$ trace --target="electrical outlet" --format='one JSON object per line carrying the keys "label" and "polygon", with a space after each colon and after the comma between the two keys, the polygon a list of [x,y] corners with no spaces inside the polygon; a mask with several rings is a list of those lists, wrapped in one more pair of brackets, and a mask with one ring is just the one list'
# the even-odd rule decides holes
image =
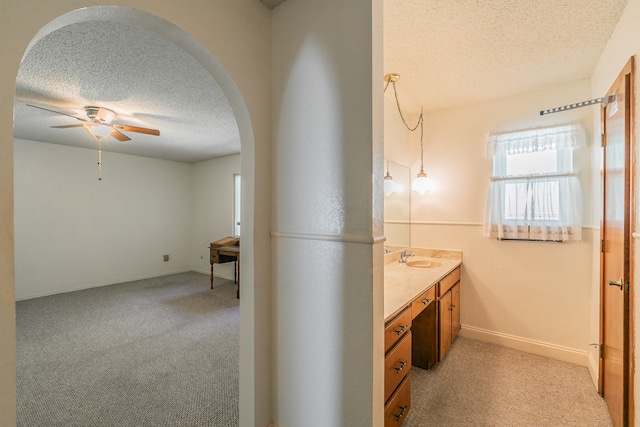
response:
{"label": "electrical outlet", "polygon": [[169,261],[169,255],[165,255],[164,254],[163,259],[165,262]]}

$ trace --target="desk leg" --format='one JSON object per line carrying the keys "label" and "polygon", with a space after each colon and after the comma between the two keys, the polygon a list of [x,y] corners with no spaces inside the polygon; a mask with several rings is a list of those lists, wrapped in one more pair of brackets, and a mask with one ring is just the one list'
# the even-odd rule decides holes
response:
{"label": "desk leg", "polygon": [[213,282],[214,278],[213,273],[213,263],[211,263],[211,269],[210,282],[210,286],[212,290],[213,288]]}

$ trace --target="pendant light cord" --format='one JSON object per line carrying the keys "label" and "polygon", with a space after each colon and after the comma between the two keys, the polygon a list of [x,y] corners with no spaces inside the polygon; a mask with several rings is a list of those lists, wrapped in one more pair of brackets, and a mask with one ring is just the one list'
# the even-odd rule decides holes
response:
{"label": "pendant light cord", "polygon": [[402,121],[406,128],[411,132],[417,131],[418,126],[420,126],[420,135],[421,157],[421,168],[420,172],[424,174],[423,147],[423,125],[424,121],[423,114],[423,109],[421,106],[421,111],[418,120],[417,124],[412,128],[408,125],[406,119],[405,119],[401,109],[397,93],[396,84],[395,80],[389,79],[386,83],[384,90],[385,93],[390,83],[393,85],[394,95],[396,103],[397,108]]}

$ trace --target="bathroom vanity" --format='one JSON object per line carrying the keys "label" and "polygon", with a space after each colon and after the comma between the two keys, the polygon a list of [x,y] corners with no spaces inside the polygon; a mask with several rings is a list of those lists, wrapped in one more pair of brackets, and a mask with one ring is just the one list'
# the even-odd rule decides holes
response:
{"label": "bathroom vanity", "polygon": [[385,354],[385,427],[402,425],[411,407],[410,382],[410,366],[428,369],[444,358],[460,327],[460,269],[463,254],[459,251],[450,251],[416,248],[406,249],[405,254],[414,254],[405,258],[400,250],[385,255],[384,280]]}

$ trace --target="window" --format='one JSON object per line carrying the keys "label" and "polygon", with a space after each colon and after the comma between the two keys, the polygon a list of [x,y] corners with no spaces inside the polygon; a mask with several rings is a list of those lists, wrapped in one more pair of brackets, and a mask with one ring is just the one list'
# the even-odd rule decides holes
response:
{"label": "window", "polygon": [[233,232],[234,236],[240,236],[241,207],[241,174],[234,174],[234,219]]}
{"label": "window", "polygon": [[484,232],[485,236],[507,239],[566,241],[581,239],[581,200],[580,185],[573,166],[573,150],[584,146],[584,135],[581,127],[577,125],[563,125],[508,132],[494,133],[488,137],[488,153],[493,159],[493,169],[488,198]]}

